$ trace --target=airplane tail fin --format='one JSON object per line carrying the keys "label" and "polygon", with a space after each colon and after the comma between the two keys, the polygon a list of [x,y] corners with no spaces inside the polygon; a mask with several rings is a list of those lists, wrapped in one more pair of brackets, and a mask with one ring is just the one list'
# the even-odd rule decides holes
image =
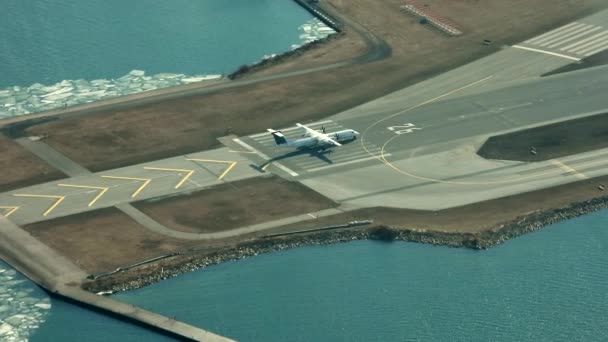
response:
{"label": "airplane tail fin", "polygon": [[272,135],[275,141],[276,145],[283,145],[288,143],[287,138],[279,131],[277,131],[273,129],[268,129],[268,130]]}

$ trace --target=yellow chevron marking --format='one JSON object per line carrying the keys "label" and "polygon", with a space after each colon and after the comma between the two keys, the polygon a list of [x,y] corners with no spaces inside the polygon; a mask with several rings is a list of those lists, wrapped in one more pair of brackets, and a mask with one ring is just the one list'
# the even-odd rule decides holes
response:
{"label": "yellow chevron marking", "polygon": [[8,217],[18,209],[20,208],[17,206],[0,206],[0,209],[4,209],[5,211],[4,217]]}
{"label": "yellow chevron marking", "polygon": [[81,185],[61,184],[57,184],[58,186],[65,187],[82,188],[100,190],[99,194],[90,202],[89,201],[88,207],[92,206],[108,191],[109,187],[88,186]]}
{"label": "yellow chevron marking", "polygon": [[196,170],[178,169],[167,168],[149,167],[144,167],[144,169],[148,170],[165,171],[169,171],[173,172],[184,173],[185,171],[186,174],[181,180],[174,188],[177,189],[185,182],[190,178],[195,171]]}
{"label": "yellow chevron marking", "polygon": [[135,198],[152,180],[151,178],[140,178],[132,177],[112,176],[101,176],[102,178],[113,179],[129,180],[138,181],[143,181],[143,183],[131,196],[131,198]]}
{"label": "yellow chevron marking", "polygon": [[44,198],[49,198],[56,199],[56,200],[53,205],[50,206],[43,214],[43,216],[46,216],[56,208],[65,198],[65,196],[49,195],[42,195],[22,194],[13,194],[13,196],[20,197]]}
{"label": "yellow chevron marking", "polygon": [[200,159],[192,158],[188,159],[188,158],[185,160],[192,161],[204,162],[230,164],[228,166],[218,178],[220,180],[224,178],[234,167],[238,162],[236,161],[217,160],[207,159]]}

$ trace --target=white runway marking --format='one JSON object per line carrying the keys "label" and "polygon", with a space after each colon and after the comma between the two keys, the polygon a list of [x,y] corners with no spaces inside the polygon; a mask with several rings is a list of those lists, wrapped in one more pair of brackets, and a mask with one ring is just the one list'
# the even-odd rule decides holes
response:
{"label": "white runway marking", "polygon": [[536,44],[540,43],[554,35],[570,28],[570,29],[574,26],[578,27],[582,24],[575,22],[569,24],[556,29],[548,32],[527,41],[525,43]]}
{"label": "white runway marking", "polygon": [[[369,157],[363,158],[334,164],[308,169],[309,172],[314,172],[332,168],[342,166],[353,164],[370,160],[374,159],[378,159],[377,158],[376,156],[371,156]],[[392,156],[390,155],[392,154],[388,153],[383,155],[386,157]]]}
{"label": "white runway marking", "polygon": [[544,47],[559,41],[562,39],[568,38],[572,36],[575,36],[593,27],[592,25],[583,25],[565,34],[561,34],[554,37],[541,43],[537,43],[536,45],[539,45]]}
{"label": "white runway marking", "polygon": [[577,61],[579,61],[582,59],[574,57],[557,53],[552,52],[543,50],[526,47],[518,45],[513,45],[512,47],[525,50],[541,53],[569,59]]}
{"label": "white runway marking", "polygon": [[[604,31],[593,35],[585,39],[581,40],[562,48],[560,48],[561,51],[565,51],[571,49],[575,47],[579,47],[576,49],[570,51],[575,52],[580,48],[582,48],[586,46],[594,44],[595,42],[594,40],[602,37],[608,35],[608,31]],[[583,44],[582,46],[580,45]]]}
{"label": "white runway marking", "polygon": [[[574,60],[579,60],[608,49],[608,31],[601,26],[574,22],[536,37],[525,41],[522,44],[516,45],[514,47],[542,53]],[[557,53],[563,52],[567,54]]]}
{"label": "white runway marking", "polygon": [[[563,39],[556,42],[548,46],[548,48],[552,48],[572,41],[576,39],[589,34],[598,30],[603,29],[600,27],[595,27],[580,33],[572,36],[566,39]],[[566,37],[561,37],[564,38]]]}
{"label": "white runway marking", "polygon": [[[257,154],[261,157],[266,160],[270,160],[272,159],[265,154],[260,151],[257,150],[244,142],[237,138],[236,138],[232,140],[245,148]],[[300,176],[299,175],[299,174],[292,170],[277,162],[272,163],[280,169],[294,177]]]}

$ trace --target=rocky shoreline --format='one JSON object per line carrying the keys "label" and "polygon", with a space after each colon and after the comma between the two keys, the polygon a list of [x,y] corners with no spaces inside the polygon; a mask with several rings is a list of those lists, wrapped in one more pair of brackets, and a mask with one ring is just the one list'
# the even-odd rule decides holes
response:
{"label": "rocky shoreline", "polygon": [[325,245],[358,240],[407,241],[454,247],[462,247],[480,250],[489,248],[526,233],[535,231],[545,226],[600,210],[608,207],[608,195],[595,199],[574,203],[566,207],[533,213],[496,226],[484,231],[477,233],[447,232],[383,226],[377,226],[363,229],[350,228],[269,238],[262,238],[223,248],[201,254],[175,257],[144,266],[140,269],[119,273],[83,284],[83,288],[92,292],[112,293],[140,288],[181,274],[224,262],[297,247],[316,245]]}

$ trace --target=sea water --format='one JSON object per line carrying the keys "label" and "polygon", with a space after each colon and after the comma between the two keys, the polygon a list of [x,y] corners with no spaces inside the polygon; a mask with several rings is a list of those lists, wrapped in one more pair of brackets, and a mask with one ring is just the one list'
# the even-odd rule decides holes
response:
{"label": "sea water", "polygon": [[398,341],[411,340],[434,341],[608,341],[608,209],[593,214],[552,225],[484,251],[433,246],[414,243],[361,241],[325,246],[303,247],[225,263],[187,274],[140,289],[118,294],[117,298],[242,341]]}
{"label": "sea water", "polygon": [[334,32],[291,0],[177,0],[173,1],[149,0],[145,1],[127,0],[68,0],[62,1],[40,0],[5,0],[1,2],[3,20],[0,20],[0,118],[9,117],[96,101],[103,99],[218,78],[234,71],[241,65],[250,64],[324,37]]}

